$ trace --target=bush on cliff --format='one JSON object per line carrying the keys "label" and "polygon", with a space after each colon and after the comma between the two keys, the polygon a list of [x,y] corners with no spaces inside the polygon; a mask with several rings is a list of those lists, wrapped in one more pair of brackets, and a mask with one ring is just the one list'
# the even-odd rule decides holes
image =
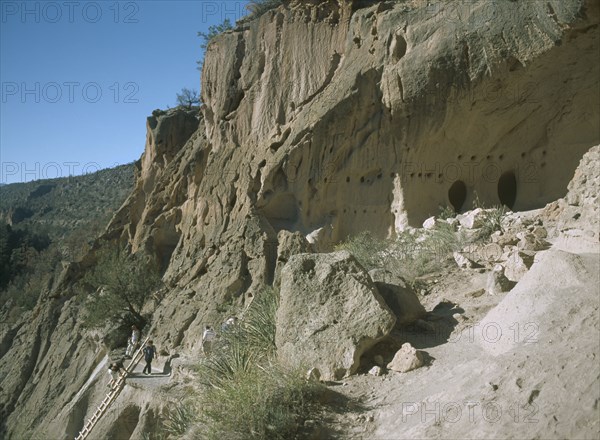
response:
{"label": "bush on cliff", "polygon": [[99,253],[97,265],[84,277],[84,283],[93,290],[87,306],[85,323],[91,327],[99,327],[104,325],[109,321],[116,322],[125,318],[125,321],[143,326],[145,320],[141,313],[141,309],[151,293],[159,287],[161,280],[156,265],[146,258],[129,254],[124,250],[117,248],[109,248]]}

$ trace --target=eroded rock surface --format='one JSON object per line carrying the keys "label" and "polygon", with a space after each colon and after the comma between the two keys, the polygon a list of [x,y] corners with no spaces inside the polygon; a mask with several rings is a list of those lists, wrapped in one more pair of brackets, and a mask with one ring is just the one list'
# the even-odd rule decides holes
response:
{"label": "eroded rock surface", "polygon": [[[321,243],[335,243],[367,228],[382,237],[397,229],[420,224],[446,204],[461,212],[471,207],[476,194],[486,206],[503,203],[515,210],[537,208],[562,196],[584,152],[600,142],[598,95],[599,8],[597,0],[490,2],[336,2],[322,2],[291,2],[216,38],[209,45],[203,66],[201,114],[180,110],[157,112],[149,119],[145,153],[139,163],[137,187],[108,227],[101,241],[119,241],[135,251],[144,250],[156,256],[163,268],[166,289],[159,299],[147,302],[157,345],[167,350],[192,353],[205,323],[220,323],[219,304],[245,304],[261,286],[275,281],[278,258],[289,258],[279,249],[280,231],[306,236],[318,230],[326,232]],[[2,330],[0,419],[9,438],[72,438],[94,410],[94,397],[102,394],[93,382],[85,394],[77,395],[107,352],[98,335],[82,328],[78,321],[82,305],[74,299],[73,282],[94,262],[93,254],[82,263],[69,265],[54,287],[18,325]],[[552,213],[564,221],[559,233],[577,236],[597,247],[598,233],[583,224],[597,224],[597,178],[576,177],[569,195]],[[138,432],[159,407],[151,395],[131,408],[122,406],[128,423],[122,432]],[[344,374],[356,367],[353,345],[338,357],[330,376]],[[591,171],[597,164],[598,148],[581,165]],[[385,324],[366,338],[384,334],[393,318],[385,313]],[[365,295],[376,288],[359,283]],[[70,405],[78,410],[70,413],[61,410]]]}
{"label": "eroded rock surface", "polygon": [[301,254],[293,256],[283,269],[281,275],[280,303],[277,315],[277,327],[276,340],[278,356],[281,362],[294,367],[307,366],[318,368],[325,380],[336,380],[353,373],[358,369],[361,355],[391,332],[397,320],[385,303],[367,273],[347,251],[328,254]]}

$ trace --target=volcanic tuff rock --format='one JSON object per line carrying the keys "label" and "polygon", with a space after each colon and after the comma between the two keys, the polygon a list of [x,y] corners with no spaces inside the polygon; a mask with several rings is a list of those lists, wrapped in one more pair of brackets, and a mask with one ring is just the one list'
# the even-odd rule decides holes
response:
{"label": "volcanic tuff rock", "polygon": [[[198,120],[194,111],[157,112],[148,121],[148,135],[135,190],[109,226],[102,240],[117,240],[152,253],[161,261],[167,290],[160,303],[149,304],[157,346],[189,353],[206,323],[217,323],[222,318],[217,306],[224,303],[246,303],[262,285],[274,282],[278,253],[278,233],[283,230],[307,235],[323,226],[334,243],[366,228],[381,236],[408,225],[419,225],[442,205],[469,208],[476,195],[487,205],[502,202],[515,210],[537,208],[562,196],[582,153],[600,142],[598,102],[598,1],[588,0],[437,2],[329,2],[292,1],[213,39],[207,48],[202,75],[202,106]],[[86,393],[77,394],[106,353],[97,335],[81,328],[77,318],[81,304],[73,298],[73,280],[80,276],[84,266],[70,265],[53,295],[43,297],[24,323],[2,330],[0,419],[11,437],[73,437],[93,410],[94,380]],[[60,412],[64,405],[77,406],[78,413]],[[564,212],[575,210],[572,200]]]}
{"label": "volcanic tuff rock", "polygon": [[369,275],[374,282],[379,292],[388,306],[394,313],[397,319],[395,325],[400,326],[410,324],[425,315],[425,309],[413,289],[405,281],[400,278],[395,276],[388,271],[380,269],[369,270]]}
{"label": "volcanic tuff rock", "polygon": [[353,373],[358,369],[361,355],[390,333],[397,319],[382,298],[367,273],[347,251],[328,254],[299,254],[292,257],[282,270],[281,277],[280,300],[276,322],[276,337],[277,351],[280,362],[294,367],[307,366],[317,367],[325,380],[336,380]]}
{"label": "volcanic tuff rock", "polygon": [[545,214],[551,219],[557,221],[557,226],[551,231],[553,236],[559,238],[558,246],[564,249],[575,249],[596,252],[600,251],[600,205],[599,201],[600,187],[600,176],[598,172],[598,165],[600,161],[600,144],[590,149],[582,158],[573,178],[569,183],[567,196],[549,204],[545,209]]}

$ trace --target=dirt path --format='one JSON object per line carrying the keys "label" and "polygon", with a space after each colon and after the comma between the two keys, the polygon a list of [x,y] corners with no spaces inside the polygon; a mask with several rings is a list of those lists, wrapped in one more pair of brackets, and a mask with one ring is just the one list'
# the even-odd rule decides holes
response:
{"label": "dirt path", "polygon": [[127,384],[140,388],[149,389],[153,389],[158,388],[169,383],[172,377],[173,361],[172,357],[162,357],[152,363],[152,373],[149,375],[144,374],[143,370],[146,364],[144,360],[140,361],[133,371],[126,380]]}

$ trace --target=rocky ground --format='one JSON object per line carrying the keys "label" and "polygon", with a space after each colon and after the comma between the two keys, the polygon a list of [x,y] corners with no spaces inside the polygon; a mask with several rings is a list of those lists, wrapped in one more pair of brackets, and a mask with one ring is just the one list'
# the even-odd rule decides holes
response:
{"label": "rocky ground", "polygon": [[[364,372],[329,386],[338,395],[334,400],[336,410],[326,415],[319,436],[331,435],[338,438],[390,439],[437,438],[597,438],[600,434],[600,349],[600,256],[598,252],[598,206],[594,197],[591,204],[565,205],[564,200],[574,200],[575,191],[583,198],[592,194],[599,179],[595,174],[587,174],[588,178],[576,177],[566,198],[555,203],[563,206],[561,221],[547,214],[554,208],[509,214],[506,220],[512,226],[505,235],[522,233],[515,226],[543,224],[556,234],[548,237],[545,249],[534,252],[533,264],[510,291],[489,294],[490,268],[453,268],[429,277],[421,299],[427,310],[426,325],[409,327],[392,335],[401,343],[408,342],[423,352],[425,363],[423,367],[404,373],[389,371],[379,377]],[[583,159],[580,169],[597,166],[598,146]],[[588,223],[577,222],[582,216],[594,219]],[[588,237],[584,242],[564,237]]]}

